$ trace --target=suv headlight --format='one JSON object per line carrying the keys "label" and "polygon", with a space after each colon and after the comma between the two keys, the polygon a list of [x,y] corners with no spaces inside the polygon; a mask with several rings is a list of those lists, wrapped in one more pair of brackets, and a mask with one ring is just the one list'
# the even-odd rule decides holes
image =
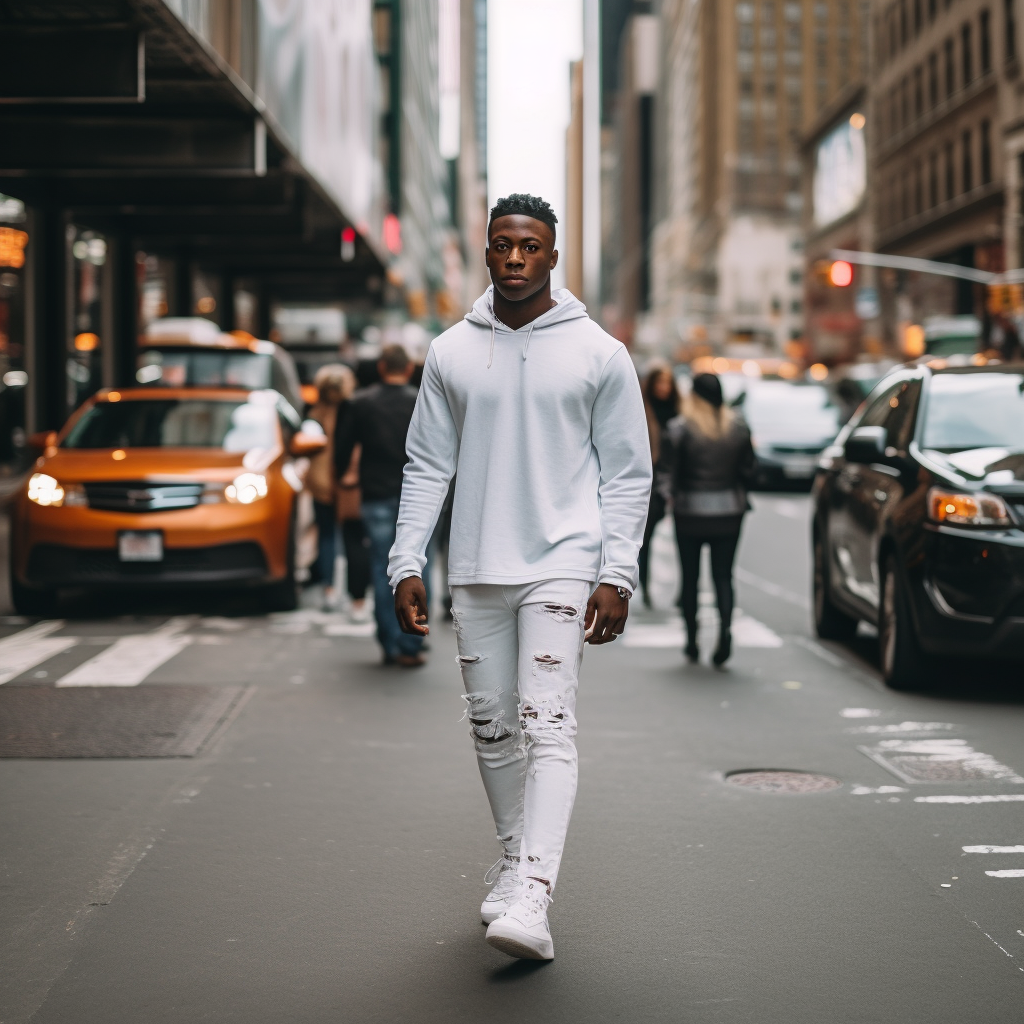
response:
{"label": "suv headlight", "polygon": [[941,488],[934,487],[929,490],[927,497],[928,515],[931,520],[956,525],[987,527],[999,527],[1012,525],[1007,509],[1003,501],[997,496],[982,492],[967,494],[951,492]]}
{"label": "suv headlight", "polygon": [[56,479],[44,473],[35,473],[29,478],[27,493],[29,500],[43,507],[58,506],[63,505],[65,494],[64,489]]}
{"label": "suv headlight", "polygon": [[238,476],[225,488],[224,493],[227,500],[232,503],[250,504],[266,496],[268,492],[267,478],[263,475],[254,473],[243,473]]}

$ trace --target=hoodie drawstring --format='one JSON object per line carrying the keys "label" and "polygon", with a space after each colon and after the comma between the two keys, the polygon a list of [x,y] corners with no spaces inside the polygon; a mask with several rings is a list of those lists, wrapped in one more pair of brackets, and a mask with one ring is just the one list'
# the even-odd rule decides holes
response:
{"label": "hoodie drawstring", "polygon": [[527,353],[531,337],[534,329],[535,322],[531,324],[526,340],[524,344],[522,355],[523,360],[525,361],[527,357]]}
{"label": "hoodie drawstring", "polygon": [[491,335],[489,356],[487,366],[488,370],[492,365],[495,345],[495,325],[492,320],[491,327]]}

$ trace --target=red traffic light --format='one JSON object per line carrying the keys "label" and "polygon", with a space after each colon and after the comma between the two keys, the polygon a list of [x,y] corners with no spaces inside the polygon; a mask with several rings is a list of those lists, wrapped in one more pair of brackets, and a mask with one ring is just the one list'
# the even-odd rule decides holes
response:
{"label": "red traffic light", "polygon": [[832,263],[828,271],[828,279],[830,284],[835,287],[847,287],[853,282],[853,268],[851,264],[845,261],[840,260]]}

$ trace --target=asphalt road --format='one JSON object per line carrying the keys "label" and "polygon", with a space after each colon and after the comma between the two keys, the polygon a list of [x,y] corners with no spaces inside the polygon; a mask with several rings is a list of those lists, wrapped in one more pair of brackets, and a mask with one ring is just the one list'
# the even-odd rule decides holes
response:
{"label": "asphalt road", "polygon": [[[867,635],[848,647],[816,644],[808,627],[808,499],[790,495],[758,498],[740,546],[736,653],[726,672],[682,664],[680,624],[670,609],[676,578],[669,533],[660,532],[653,589],[660,611],[636,612],[624,638],[609,647],[587,650],[579,701],[581,784],[552,918],[557,959],[549,965],[515,962],[486,946],[476,910],[485,890],[481,876],[498,854],[464,722],[452,632],[437,625],[429,667],[412,672],[381,668],[373,640],[334,617],[310,611],[264,618],[240,599],[182,597],[173,602],[77,602],[52,626],[0,620],[0,675],[6,687],[206,685],[247,688],[197,758],[0,760],[2,899],[0,906],[0,1023],[144,1024],[483,1021],[845,1024],[1015,1021],[1024,1018],[1024,783],[1024,703],[1017,680],[990,668],[970,667],[927,694],[891,694],[879,683]],[[752,791],[723,780],[740,769],[791,769],[825,774],[843,783],[830,791],[793,794]],[[920,771],[946,773],[945,781],[907,782]],[[714,612],[708,607],[705,659],[713,646]]]}

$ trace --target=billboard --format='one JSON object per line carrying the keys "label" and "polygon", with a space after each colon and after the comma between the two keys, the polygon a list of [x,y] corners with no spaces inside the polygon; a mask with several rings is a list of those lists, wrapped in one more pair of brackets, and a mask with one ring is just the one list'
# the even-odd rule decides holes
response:
{"label": "billboard", "polygon": [[864,133],[865,120],[863,115],[856,113],[831,130],[817,145],[813,183],[813,218],[815,227],[825,227],[856,209],[865,194],[866,186],[866,149]]}

